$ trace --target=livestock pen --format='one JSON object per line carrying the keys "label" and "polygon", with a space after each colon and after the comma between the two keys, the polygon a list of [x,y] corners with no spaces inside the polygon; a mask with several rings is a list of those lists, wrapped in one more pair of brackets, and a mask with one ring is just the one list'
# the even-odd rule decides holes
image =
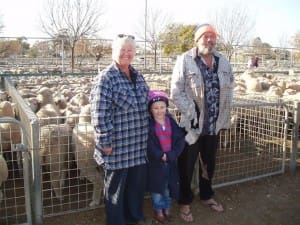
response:
{"label": "livestock pen", "polygon": [[[18,206],[20,198],[29,198],[32,203],[32,215],[34,224],[42,224],[45,217],[51,217],[63,214],[89,210],[99,207],[103,207],[101,184],[94,182],[101,179],[102,173],[93,163],[93,158],[89,147],[80,148],[80,156],[74,147],[73,134],[80,132],[83,144],[90,143],[92,134],[88,123],[80,121],[80,117],[89,117],[80,110],[67,114],[72,97],[79,93],[83,93],[88,96],[95,75],[71,75],[38,75],[34,76],[26,75],[17,75],[2,77],[3,89],[7,92],[11,102],[16,103],[16,118],[24,125],[26,132],[27,147],[29,154],[30,174],[23,173],[19,174],[21,181],[28,180],[31,188],[29,193],[19,196],[15,189],[25,190],[26,186],[21,182],[17,188],[13,183],[16,179],[11,174],[6,184],[1,186],[4,196],[3,202],[7,201],[5,196],[10,196],[14,205]],[[222,130],[220,135],[215,177],[213,183],[216,188],[272,175],[284,173],[288,157],[292,163],[296,151],[292,146],[298,143],[295,126],[299,125],[299,104],[289,104],[275,100],[271,102],[261,98],[255,98],[248,96],[234,96],[234,104],[232,108],[232,127],[228,130]],[[39,92],[45,86],[52,91],[53,102],[59,106],[60,115],[39,117],[29,98],[34,96],[38,97]],[[26,209],[13,212],[6,210],[9,205],[0,204],[0,220],[4,225],[25,223],[20,218]],[[169,87],[170,77],[154,75],[145,75],[145,79],[152,88],[168,91]],[[171,102],[170,111],[179,119],[180,115]],[[15,170],[24,170],[14,163],[9,172],[13,174]],[[193,185],[197,186],[197,169],[195,169]],[[6,217],[15,217],[14,222]],[[87,102],[78,107],[83,109]],[[100,188],[100,199],[98,202],[99,194]]]}

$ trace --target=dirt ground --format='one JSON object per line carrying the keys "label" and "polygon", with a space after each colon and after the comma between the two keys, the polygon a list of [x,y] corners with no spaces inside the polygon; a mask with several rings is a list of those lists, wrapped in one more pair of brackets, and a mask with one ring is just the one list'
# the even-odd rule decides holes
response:
{"label": "dirt ground", "polygon": [[[172,213],[174,217],[174,221],[168,224],[173,225],[191,224],[189,225],[216,225],[220,224],[225,225],[296,225],[300,224],[300,168],[299,164],[295,172],[290,172],[288,167],[284,175],[276,175],[269,177],[216,189],[216,199],[224,204],[225,210],[223,213],[217,213],[202,205],[198,198],[192,203],[192,212],[194,216],[194,222],[190,223],[186,223],[179,218],[178,213],[178,205],[174,202],[173,204]],[[44,219],[44,225],[105,225],[105,219],[104,208],[84,212],[80,212],[59,216]],[[151,203],[150,199],[146,199],[144,207],[145,215],[148,219],[152,217]]]}

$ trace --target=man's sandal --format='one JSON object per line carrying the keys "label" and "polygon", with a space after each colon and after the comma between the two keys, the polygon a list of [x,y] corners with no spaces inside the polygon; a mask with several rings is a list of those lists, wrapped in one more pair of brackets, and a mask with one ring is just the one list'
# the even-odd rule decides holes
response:
{"label": "man's sandal", "polygon": [[210,200],[202,201],[202,203],[206,206],[207,206],[211,209],[217,212],[223,212],[224,210],[223,206],[219,203],[217,202],[213,199],[208,199]]}

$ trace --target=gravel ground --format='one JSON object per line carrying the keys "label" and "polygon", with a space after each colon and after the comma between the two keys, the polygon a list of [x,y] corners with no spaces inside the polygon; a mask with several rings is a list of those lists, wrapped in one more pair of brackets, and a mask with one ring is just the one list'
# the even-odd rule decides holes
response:
{"label": "gravel ground", "polygon": [[[194,216],[194,222],[190,223],[186,223],[179,218],[178,213],[178,206],[174,201],[172,211],[174,219],[172,223],[167,223],[171,225],[180,225],[184,224],[197,225],[216,225],[220,224],[225,225],[296,225],[300,224],[300,169],[299,166],[295,172],[290,172],[288,168],[284,175],[277,175],[226,187],[216,189],[216,199],[224,204],[225,210],[223,213],[217,213],[206,207],[202,204],[198,198],[192,203],[192,212]],[[100,208],[94,210],[63,215],[44,219],[44,225],[105,225],[105,219],[104,208]],[[146,199],[144,207],[145,215],[148,219],[152,217],[151,203],[150,199]],[[152,224],[158,224],[156,222]]]}

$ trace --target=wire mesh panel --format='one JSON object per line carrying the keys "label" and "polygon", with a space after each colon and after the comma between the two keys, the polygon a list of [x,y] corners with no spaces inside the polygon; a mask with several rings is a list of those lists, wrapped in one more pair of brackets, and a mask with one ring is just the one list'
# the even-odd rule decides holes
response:
{"label": "wire mesh panel", "polygon": [[2,117],[0,120],[0,135],[1,139],[0,146],[0,224],[6,225],[15,224],[31,224],[31,215],[29,189],[29,167],[28,169],[29,161],[28,152],[23,152],[26,150],[20,138],[15,139],[18,133],[21,137],[21,129],[14,123],[9,122],[11,121],[15,121],[14,118],[8,117]]}
{"label": "wire mesh panel", "polygon": [[[235,97],[235,101],[237,102],[262,104],[271,103],[281,103],[285,105],[287,109],[287,127],[286,134],[287,132],[286,147],[286,158],[291,160],[291,164],[296,165],[297,155],[299,160],[300,148],[300,138],[299,134],[300,128],[300,109],[299,104],[300,104],[299,100],[285,100],[275,96],[271,97],[264,94],[249,94],[247,95],[240,95]],[[281,114],[285,114],[282,111]]]}
{"label": "wire mesh panel", "polygon": [[64,123],[57,123],[48,124],[49,118],[40,119],[40,123],[45,125],[41,126],[40,131],[40,148],[42,179],[43,216],[45,217],[68,212],[84,210],[102,206],[103,202],[103,197],[102,193],[103,187],[103,173],[102,169],[98,167],[93,157],[94,147],[94,132],[93,128],[89,122],[80,122],[80,118],[76,118],[70,126],[68,122],[72,121],[67,117],[61,117],[59,122],[63,119]]}
{"label": "wire mesh panel", "polygon": [[253,179],[277,173],[282,173],[284,170],[285,152],[286,116],[286,112],[281,104],[271,106],[262,104],[258,105],[252,104],[244,104],[233,107],[232,114],[232,125],[230,130],[222,130],[220,133],[215,177],[213,183],[217,186],[222,186],[233,182],[236,183],[246,180]]}
{"label": "wire mesh panel", "polygon": [[151,89],[156,90],[160,90],[166,92],[169,96],[170,94],[170,82],[171,76],[169,75],[163,75],[161,76],[153,74],[147,74],[149,75],[144,75],[146,81],[150,88]]}
{"label": "wire mesh panel", "polygon": [[[0,224],[18,224],[22,223],[26,221],[25,200],[24,186],[24,182],[23,178],[21,174],[21,168],[18,169],[16,152],[3,153],[3,157],[7,166],[8,171],[8,175],[7,180],[4,181],[1,188],[0,205]],[[2,161],[2,168],[4,164]]]}
{"label": "wire mesh panel", "polygon": [[[219,139],[217,155],[215,175],[213,181],[213,186],[218,187],[223,186],[244,181],[272,175],[284,172],[284,168],[286,156],[286,149],[288,126],[288,111],[286,106],[281,103],[268,103],[259,101],[240,99],[235,98],[235,103],[232,109],[231,118],[231,128],[227,130],[221,130],[219,134]],[[193,177],[192,186],[197,189],[199,177],[199,164],[196,163]],[[176,108],[170,108],[169,111],[173,114],[177,121],[180,121],[180,114]]]}

